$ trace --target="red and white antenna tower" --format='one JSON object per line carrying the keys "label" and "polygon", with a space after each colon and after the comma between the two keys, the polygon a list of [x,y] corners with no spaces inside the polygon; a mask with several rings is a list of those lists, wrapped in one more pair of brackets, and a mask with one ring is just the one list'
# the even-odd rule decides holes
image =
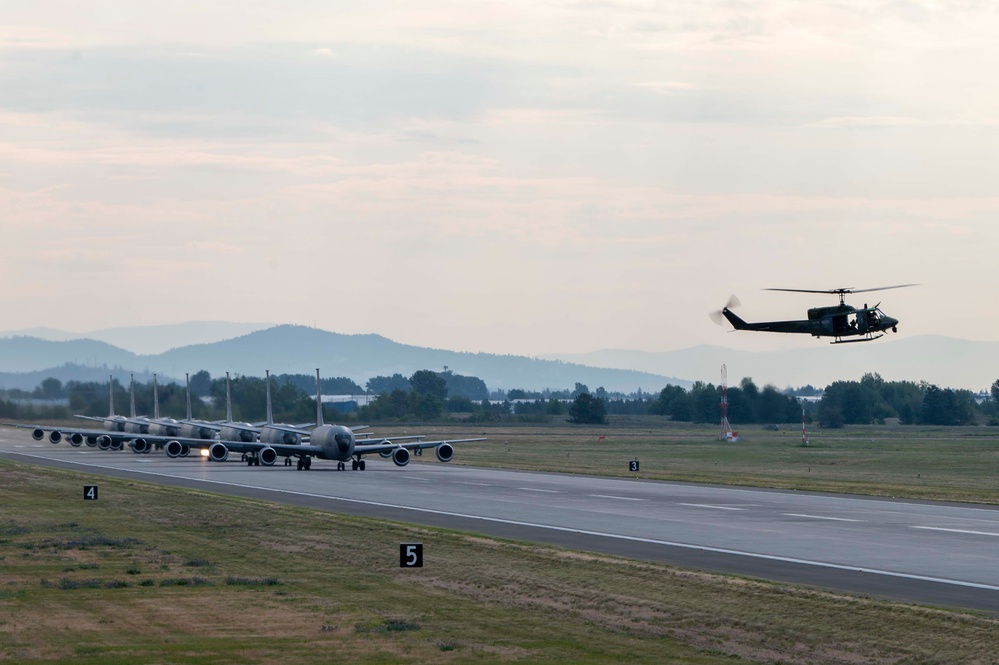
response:
{"label": "red and white antenna tower", "polygon": [[721,418],[721,430],[719,440],[730,441],[734,440],[735,435],[733,434],[727,415],[728,406],[727,385],[727,367],[724,363],[721,367],[721,398],[720,402]]}

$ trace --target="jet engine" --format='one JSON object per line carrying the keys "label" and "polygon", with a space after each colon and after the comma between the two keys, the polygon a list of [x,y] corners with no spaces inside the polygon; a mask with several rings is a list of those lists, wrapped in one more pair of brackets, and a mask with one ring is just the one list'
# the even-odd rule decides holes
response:
{"label": "jet engine", "polygon": [[183,445],[178,441],[174,440],[167,443],[164,450],[166,455],[170,458],[175,458],[180,457],[183,451]]}
{"label": "jet engine", "polygon": [[227,460],[229,453],[228,448],[223,444],[219,442],[215,442],[208,448],[209,459],[216,462],[223,462]]}
{"label": "jet engine", "polygon": [[110,437],[106,435],[102,435],[97,438],[97,446],[102,450],[107,450],[111,449],[112,441]]}
{"label": "jet engine", "polygon": [[383,450],[378,453],[382,458],[387,459],[392,456],[392,451],[388,450]]}
{"label": "jet engine", "polygon": [[137,438],[129,444],[132,449],[134,453],[141,454],[150,452],[151,446],[147,440],[141,438]]}
{"label": "jet engine", "polygon": [[392,453],[392,460],[398,467],[406,466],[410,460],[410,453],[406,448],[398,447]]}
{"label": "jet engine", "polygon": [[33,439],[37,440],[41,440],[44,438],[45,434],[44,430],[40,429],[41,428],[37,428],[32,431],[32,435]]}
{"label": "jet engine", "polygon": [[441,462],[449,462],[453,458],[454,450],[452,446],[446,442],[436,447],[436,451],[437,459]]}
{"label": "jet engine", "polygon": [[84,436],[77,432],[75,432],[67,436],[67,439],[73,447],[77,447],[81,446],[84,441]]}
{"label": "jet engine", "polygon": [[58,431],[52,431],[49,435],[49,440],[52,444],[56,444],[60,442],[62,438],[62,434]]}
{"label": "jet engine", "polygon": [[120,451],[123,447],[123,442],[119,439],[114,440],[110,440],[108,444],[108,448],[113,451]]}
{"label": "jet engine", "polygon": [[86,437],[85,441],[88,447],[95,447],[97,443],[97,437],[92,435]]}
{"label": "jet engine", "polygon": [[257,459],[259,463],[265,466],[272,466],[276,462],[277,456],[277,452],[272,448],[268,446],[260,450],[257,455]]}

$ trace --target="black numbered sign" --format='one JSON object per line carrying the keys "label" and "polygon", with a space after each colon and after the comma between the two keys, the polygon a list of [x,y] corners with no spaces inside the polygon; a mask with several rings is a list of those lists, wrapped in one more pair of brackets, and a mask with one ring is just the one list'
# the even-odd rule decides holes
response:
{"label": "black numbered sign", "polygon": [[405,568],[423,568],[423,543],[402,543],[400,546],[400,567]]}
{"label": "black numbered sign", "polygon": [[629,470],[632,472],[638,472],[639,470],[639,461],[637,460],[633,460],[629,462]]}
{"label": "black numbered sign", "polygon": [[84,488],[84,500],[98,500],[98,486],[94,485],[85,485]]}

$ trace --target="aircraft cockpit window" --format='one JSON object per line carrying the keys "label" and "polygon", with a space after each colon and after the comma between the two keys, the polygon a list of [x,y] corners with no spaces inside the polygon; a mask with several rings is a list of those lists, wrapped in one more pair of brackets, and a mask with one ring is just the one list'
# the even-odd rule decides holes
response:
{"label": "aircraft cockpit window", "polygon": [[350,443],[350,435],[346,434],[337,434],[334,438],[338,444],[344,445]]}

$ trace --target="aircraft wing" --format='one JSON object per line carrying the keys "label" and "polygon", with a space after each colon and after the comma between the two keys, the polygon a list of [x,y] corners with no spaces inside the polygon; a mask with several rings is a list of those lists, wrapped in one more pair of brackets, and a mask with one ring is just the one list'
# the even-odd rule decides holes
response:
{"label": "aircraft wing", "polygon": [[401,447],[410,450],[418,450],[430,448],[435,448],[439,445],[480,441],[486,440],[486,437],[478,438],[451,440],[427,441],[415,441],[404,443],[398,443],[394,442],[390,439],[384,439],[380,442],[376,443],[356,443],[354,449],[356,454],[362,455],[374,453],[390,452]]}

